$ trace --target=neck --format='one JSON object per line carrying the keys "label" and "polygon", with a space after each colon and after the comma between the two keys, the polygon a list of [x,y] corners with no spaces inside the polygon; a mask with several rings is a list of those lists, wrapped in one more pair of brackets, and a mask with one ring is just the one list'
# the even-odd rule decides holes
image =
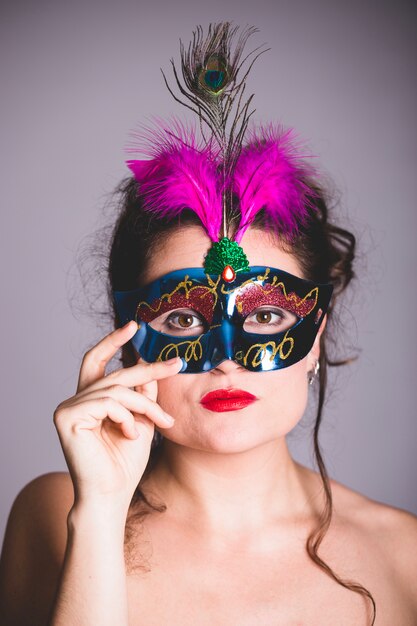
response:
{"label": "neck", "polygon": [[294,461],[289,452],[285,437],[242,452],[225,454],[189,448],[165,439],[158,463],[148,479],[150,488],[167,506],[171,514],[178,519],[185,519],[198,528],[200,532],[211,536],[215,533],[232,535],[251,533],[276,523],[291,524],[308,520],[318,512],[312,508],[317,506],[320,486],[314,473]]}

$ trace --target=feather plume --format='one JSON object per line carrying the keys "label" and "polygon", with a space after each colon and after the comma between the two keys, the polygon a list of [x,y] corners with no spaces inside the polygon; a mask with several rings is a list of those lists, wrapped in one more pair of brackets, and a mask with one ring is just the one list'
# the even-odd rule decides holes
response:
{"label": "feather plume", "polygon": [[244,233],[260,210],[264,209],[271,227],[275,232],[293,236],[301,224],[305,224],[308,218],[308,208],[311,204],[312,194],[311,188],[305,183],[315,172],[314,168],[303,160],[308,155],[301,152],[301,147],[292,129],[285,130],[280,126],[270,126],[252,133],[248,144],[242,151],[237,161],[233,178],[233,189],[240,200],[241,222],[234,238],[239,244]]}
{"label": "feather plume", "polygon": [[[187,208],[193,210],[198,216],[212,241],[218,241],[221,227],[222,207],[221,185],[215,153],[208,144],[203,148],[198,146],[195,133],[183,126],[177,120],[169,127],[144,128],[141,133],[136,132],[134,136],[141,146],[143,153],[152,158],[144,160],[128,160],[127,164],[140,184],[140,192],[144,199],[144,208],[160,217],[175,217]],[[130,147],[129,153],[135,149]]]}
{"label": "feather plume", "polygon": [[167,87],[174,99],[198,115],[202,135],[208,143],[216,145],[221,163],[223,195],[223,236],[227,235],[226,212],[226,202],[232,202],[231,194],[226,199],[226,191],[232,176],[234,167],[241,150],[244,137],[250,118],[255,111],[250,109],[253,95],[245,96],[246,79],[256,59],[267,50],[264,45],[260,46],[243,56],[244,49],[248,38],[258,30],[252,27],[248,27],[239,32],[239,27],[233,25],[228,21],[210,25],[206,37],[200,25],[193,33],[193,39],[187,48],[180,42],[182,81],[172,59],[171,62],[176,83],[180,94],[179,98],[172,90],[163,71],[162,73]]}

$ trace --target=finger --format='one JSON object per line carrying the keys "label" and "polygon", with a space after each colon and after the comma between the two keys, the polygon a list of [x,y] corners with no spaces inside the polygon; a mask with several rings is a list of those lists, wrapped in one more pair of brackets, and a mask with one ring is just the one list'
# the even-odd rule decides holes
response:
{"label": "finger", "polygon": [[[135,386],[135,391],[140,391],[144,395],[153,401],[157,401],[158,385],[156,380],[153,380],[138,386]],[[138,358],[138,363],[146,363],[140,355]]]}
{"label": "finger", "polygon": [[124,406],[124,407],[138,416],[145,416],[162,428],[169,428],[174,424],[175,420],[167,413],[154,401],[142,394],[121,385],[114,385],[105,389],[92,391],[87,395],[72,404],[71,406],[83,406],[85,402],[89,402],[95,399],[101,399],[105,397],[111,398]]}
{"label": "finger", "polygon": [[158,384],[156,380],[153,380],[148,382],[141,385],[135,387],[135,391],[138,391],[151,400],[156,401],[158,392]]}
{"label": "finger", "polygon": [[68,414],[64,412],[56,417],[55,423],[59,430],[69,429],[76,433],[85,430],[92,430],[101,424],[107,418],[113,422],[120,425],[122,431],[125,437],[132,439],[136,439],[139,434],[133,414],[125,407],[114,399],[109,397],[89,399],[83,403],[83,412],[79,414],[77,421],[72,424]]}
{"label": "finger", "polygon": [[183,365],[181,357],[176,357],[166,361],[160,361],[152,363],[141,362],[131,367],[120,369],[108,375],[107,379],[112,379],[112,383],[121,384],[127,387],[138,387],[154,381],[169,377],[179,373]]}
{"label": "finger", "polygon": [[105,376],[88,387],[85,392],[81,392],[81,397],[86,393],[98,389],[103,389],[114,384],[118,384],[132,388],[138,388],[152,381],[164,378],[177,374],[180,370],[182,366],[182,362],[181,358],[177,357],[167,361],[161,361],[153,363],[142,362],[130,367],[125,368],[121,368]]}
{"label": "finger", "polygon": [[121,347],[134,336],[138,327],[135,321],[131,321],[121,328],[117,329],[105,337],[85,354],[81,365],[77,387],[77,392],[81,391],[94,382],[102,378],[105,374],[105,369],[108,363]]}

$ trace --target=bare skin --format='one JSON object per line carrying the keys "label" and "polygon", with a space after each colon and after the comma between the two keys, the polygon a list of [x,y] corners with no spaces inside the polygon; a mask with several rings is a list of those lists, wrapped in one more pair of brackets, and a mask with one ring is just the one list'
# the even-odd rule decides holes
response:
{"label": "bare skin", "polygon": [[[106,418],[98,401],[106,387],[102,364],[81,369],[79,394],[65,404],[57,426],[71,474],[50,474],[36,479],[19,494],[10,517],[0,569],[0,596],[7,626],[30,624],[42,626],[53,613],[52,626],[93,623],[89,617],[104,606],[101,623],[124,626],[189,625],[357,626],[370,623],[369,601],[339,585],[312,562],[305,552],[305,542],[324,503],[319,475],[292,460],[284,438],[302,417],[308,397],[307,374],[320,354],[318,339],[307,357],[287,369],[259,374],[248,371],[228,360],[205,374],[185,375],[162,373],[145,384],[122,378],[127,389],[134,387],[137,397],[117,391],[119,401],[130,410],[129,416],[111,403],[112,434],[120,432],[119,451],[127,462],[117,466],[115,455],[95,473],[96,461],[90,467],[92,439],[77,440],[81,426],[68,427],[71,419],[79,419],[87,403],[97,422]],[[318,554],[342,577],[362,584],[372,592],[377,605],[376,626],[414,626],[417,622],[416,563],[417,518],[410,513],[370,500],[332,480],[334,518]],[[164,435],[164,454],[144,486],[146,493],[168,507],[165,512],[147,514],[130,543],[127,575],[124,570],[122,533],[129,500],[146,464],[146,440],[148,447],[155,425]],[[201,229],[190,227],[170,237],[148,272],[148,281],[174,269],[199,266],[209,244]],[[248,230],[242,243],[252,265],[271,265],[301,276],[297,261],[270,241],[264,233]],[[260,400],[240,411],[212,415],[198,404],[202,393],[229,385],[255,392]],[[174,426],[165,425],[155,403],[176,419]],[[140,367],[129,374],[143,377],[149,375]],[[142,430],[142,440],[132,429],[136,423]],[[113,622],[110,613],[114,607],[119,620]]]}
{"label": "bare skin", "polygon": [[[242,624],[246,626],[272,625],[287,626],[353,626],[366,625],[366,606],[361,597],[339,586],[314,565],[306,555],[303,546],[307,534],[308,522],[276,524],[272,529],[262,529],[262,535],[235,538],[201,534],[189,516],[173,520],[168,511],[162,514],[154,513],[145,518],[144,529],[130,547],[145,571],[131,572],[127,577],[129,620],[130,626],[181,625]],[[359,581],[372,591],[377,604],[376,626],[413,626],[417,623],[416,572],[417,519],[412,514],[368,499],[335,481],[331,481],[335,511],[334,520],[320,552],[337,573]],[[44,626],[50,611],[64,558],[67,538],[67,518],[74,496],[70,474],[56,473],[41,476],[28,485],[17,498],[10,519],[5,550],[2,559],[4,594],[15,594],[21,603],[18,621],[2,622],[7,626],[22,625]],[[298,466],[306,480],[319,488],[319,476],[309,469]]]}

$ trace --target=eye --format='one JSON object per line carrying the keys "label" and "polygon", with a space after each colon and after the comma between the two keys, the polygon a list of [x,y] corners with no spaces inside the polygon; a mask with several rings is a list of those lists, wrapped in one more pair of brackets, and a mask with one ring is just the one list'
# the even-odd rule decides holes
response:
{"label": "eye", "polygon": [[243,326],[243,328],[246,332],[271,334],[282,332],[289,329],[298,321],[298,317],[294,314],[288,311],[274,307],[259,307],[250,313],[245,319]]}
{"label": "eye", "polygon": [[197,335],[206,331],[207,323],[201,315],[190,309],[182,309],[180,310],[176,310],[160,316],[153,320],[149,325],[154,329],[160,332],[171,335]]}
{"label": "eye", "polygon": [[193,315],[189,313],[180,313],[182,314],[178,314],[175,316],[170,316],[168,319],[168,323],[175,325],[172,320],[176,319],[178,324],[183,328],[187,328],[192,327],[194,319],[195,319]]}
{"label": "eye", "polygon": [[269,323],[272,321],[273,317],[273,313],[270,311],[265,311],[261,310],[256,313],[256,322],[263,323]]}

